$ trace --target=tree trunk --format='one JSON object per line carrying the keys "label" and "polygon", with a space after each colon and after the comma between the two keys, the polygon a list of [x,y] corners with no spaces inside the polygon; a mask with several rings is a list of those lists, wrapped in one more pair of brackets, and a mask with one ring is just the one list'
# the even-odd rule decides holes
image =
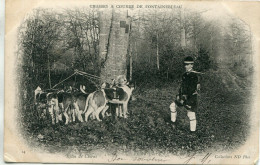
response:
{"label": "tree trunk", "polygon": [[158,31],[156,34],[157,41],[156,39],[156,48],[157,62],[157,69],[160,70],[159,59],[159,53],[158,40]]}
{"label": "tree trunk", "polygon": [[127,72],[127,64],[126,66],[127,58],[127,52],[129,36],[129,20],[127,17],[127,10],[113,10],[111,15],[111,11],[108,13],[103,13],[100,17],[100,34],[99,53],[101,68],[100,70],[101,82],[111,82],[112,79],[116,79],[117,76],[122,75],[126,76]]}
{"label": "tree trunk", "polygon": [[181,20],[180,18],[181,22],[181,47],[184,48],[186,47],[186,39],[185,24],[184,10],[182,7],[181,12]]}
{"label": "tree trunk", "polygon": [[48,76],[49,84],[50,90],[52,86],[51,83],[51,79],[50,66],[49,54],[47,52],[48,64]]}
{"label": "tree trunk", "polygon": [[[109,34],[111,33],[112,25],[112,14],[113,14],[111,10],[104,10],[99,12],[99,28],[100,34],[98,50],[99,49],[98,63],[100,67],[99,70],[99,75],[101,75],[101,72],[103,66],[104,68],[104,63],[107,58],[108,54],[109,38]],[[103,81],[102,79],[101,81]]]}

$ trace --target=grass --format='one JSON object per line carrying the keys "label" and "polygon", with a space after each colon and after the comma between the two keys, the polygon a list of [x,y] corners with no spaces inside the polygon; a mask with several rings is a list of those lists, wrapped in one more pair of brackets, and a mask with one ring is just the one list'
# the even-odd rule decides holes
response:
{"label": "grass", "polygon": [[219,151],[224,150],[226,151],[235,149],[246,141],[249,129],[249,117],[250,111],[248,98],[249,92],[242,89],[225,89],[225,86],[221,80],[222,75],[218,73],[209,72],[203,75],[201,94],[199,98],[199,108],[197,114],[197,131],[193,135],[189,130],[189,121],[185,109],[179,108],[177,119],[177,128],[173,130],[170,123],[170,113],[169,106],[174,99],[179,85],[176,81],[163,81],[159,79],[148,80],[138,89],[134,93],[136,100],[129,102],[129,109],[130,115],[128,119],[122,119],[120,118],[116,120],[111,117],[104,118],[102,122],[92,120],[86,123],[71,123],[68,125],[61,124],[52,126],[49,121],[39,124],[31,110],[25,108],[26,115],[21,115],[25,137],[30,137],[31,141],[28,141],[29,145],[38,146],[51,153],[68,151],[68,148],[74,147],[78,150],[90,153],[99,150],[110,153],[117,152],[146,154],[147,153],[159,155],[162,154],[170,154],[181,155],[196,151],[197,152],[204,152],[212,150]]}

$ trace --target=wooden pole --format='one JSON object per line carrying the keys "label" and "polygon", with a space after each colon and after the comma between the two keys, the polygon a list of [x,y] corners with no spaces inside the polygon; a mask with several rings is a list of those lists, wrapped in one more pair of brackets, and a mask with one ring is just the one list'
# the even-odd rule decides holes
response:
{"label": "wooden pole", "polygon": [[130,57],[129,63],[130,61],[130,71],[129,75],[130,73],[130,78],[129,78],[131,82],[132,80],[132,75],[133,65],[132,52],[132,48],[130,44],[129,59]]}
{"label": "wooden pole", "polygon": [[51,76],[50,69],[50,65],[49,54],[47,52],[48,64],[48,77],[50,90],[52,88],[51,81]]}

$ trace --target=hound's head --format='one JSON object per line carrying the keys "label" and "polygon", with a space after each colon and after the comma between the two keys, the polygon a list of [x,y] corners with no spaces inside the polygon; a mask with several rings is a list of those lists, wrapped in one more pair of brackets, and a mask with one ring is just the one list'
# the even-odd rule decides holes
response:
{"label": "hound's head", "polygon": [[119,86],[123,86],[127,85],[127,80],[125,75],[119,75],[116,80],[118,85]]}
{"label": "hound's head", "polygon": [[42,89],[38,86],[35,90],[35,92],[34,90],[36,96],[38,93],[42,93]]}
{"label": "hound's head", "polygon": [[39,86],[35,89],[34,94],[34,98],[36,102],[37,96],[38,98],[40,94],[44,92],[42,90]]}
{"label": "hound's head", "polygon": [[104,82],[103,84],[102,82],[101,89],[110,88],[110,84],[106,82]]}
{"label": "hound's head", "polygon": [[57,98],[57,94],[55,93],[48,93],[47,96],[47,104],[48,106],[55,105],[56,105],[58,101]]}

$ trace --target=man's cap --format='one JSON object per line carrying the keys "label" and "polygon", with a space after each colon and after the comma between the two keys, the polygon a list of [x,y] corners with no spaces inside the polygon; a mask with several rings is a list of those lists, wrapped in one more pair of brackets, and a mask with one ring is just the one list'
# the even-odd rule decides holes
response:
{"label": "man's cap", "polygon": [[190,56],[187,56],[184,60],[184,64],[193,64],[194,63],[194,59]]}

